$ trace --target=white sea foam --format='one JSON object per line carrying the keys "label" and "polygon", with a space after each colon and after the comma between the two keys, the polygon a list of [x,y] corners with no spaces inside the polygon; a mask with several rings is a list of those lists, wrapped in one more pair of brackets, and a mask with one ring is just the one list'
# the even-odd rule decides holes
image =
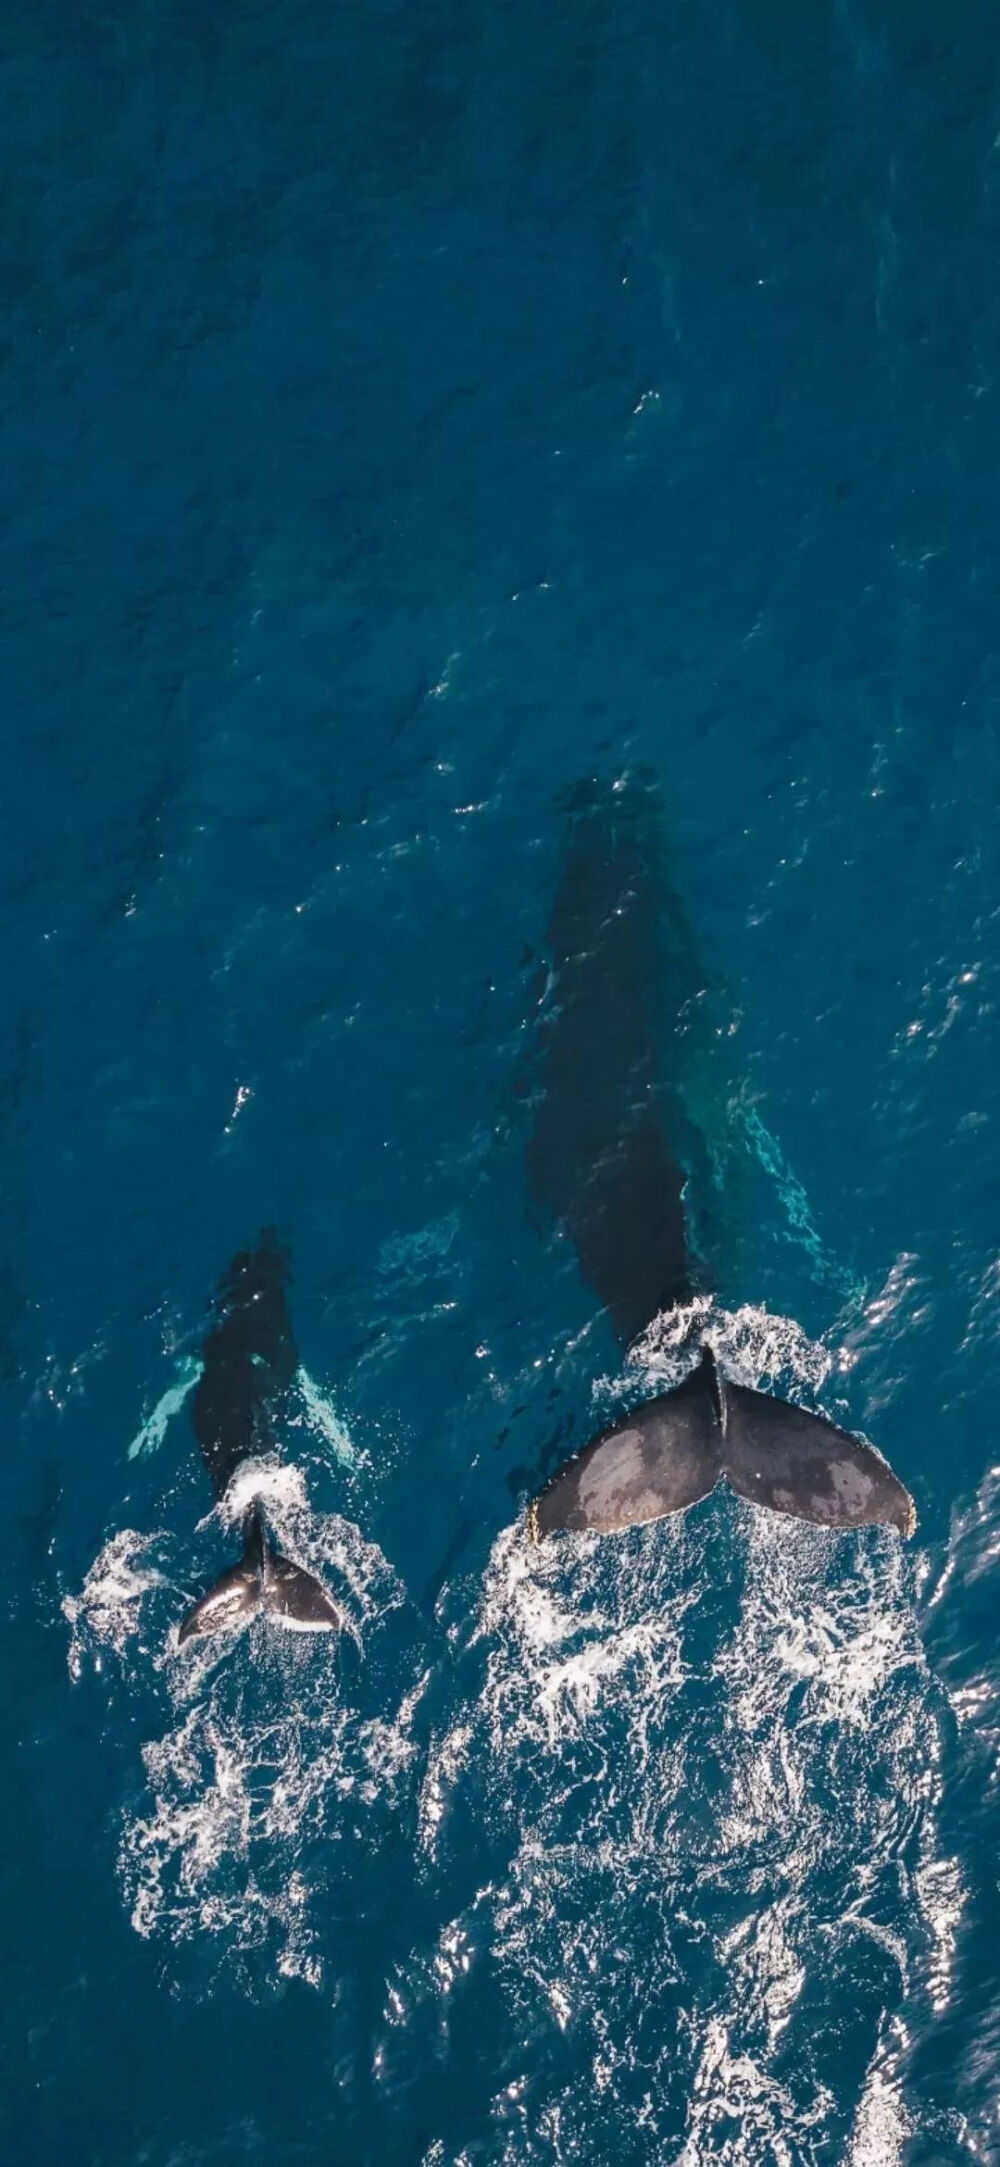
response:
{"label": "white sea foam", "polygon": [[323,1924],[327,1866],[346,1805],[362,1844],[367,1821],[375,1844],[381,1816],[394,1810],[416,1754],[414,1722],[426,1675],[376,1712],[341,1688],[338,1644],[331,1635],[291,1636],[266,1625],[178,1645],[175,1625],[196,1580],[217,1571],[252,1500],[261,1499],[276,1546],[325,1581],[345,1614],[348,1630],[367,1658],[377,1625],[405,1600],[402,1586],[380,1550],[343,1516],[311,1512],[302,1471],[271,1459],[244,1464],[226,1496],[195,1532],[193,1544],[163,1535],[147,1539],[125,1530],[102,1548],[78,1595],[63,1603],[71,1634],[69,1661],[74,1678],[88,1665],[106,1675],[112,1695],[154,1691],[162,1707],[163,1730],[141,1748],[146,1790],[123,1810],[119,1863],[123,1891],[136,1932],[177,1944],[211,1936],[222,1961],[249,1962],[254,1951],[265,1975],[296,1975],[319,1985],[323,1972]]}
{"label": "white sea foam", "polygon": [[905,2146],[914,2129],[914,2121],[905,2104],[900,2078],[892,2057],[888,2056],[880,2043],[869,2067],[855,2118],[847,2159],[847,2167],[902,2167]]}
{"label": "white sea foam", "polygon": [[88,1658],[99,1671],[108,1652],[122,1657],[139,1632],[144,1608],[151,1593],[169,1584],[154,1560],[166,1538],[125,1529],[118,1532],[101,1550],[88,1571],[79,1595],[65,1597],[61,1607],[70,1629],[68,1660],[71,1676],[79,1680]]}
{"label": "white sea foam", "polygon": [[328,1864],[342,1836],[341,1817],[349,1807],[355,1824],[370,1817],[374,1843],[417,1751],[411,1729],[420,1686],[405,1697],[394,1717],[366,1718],[339,1695],[330,1659],[259,1626],[250,1629],[245,1660],[222,1665],[183,1712],[186,1679],[177,1697],[182,1712],[174,1726],[142,1749],[148,1799],[124,1820],[120,1857],[121,1878],[133,1925],[140,1934],[180,1943],[204,1934],[216,1937],[222,1955],[244,1959],[251,1950],[266,1951],[266,1968],[319,1985],[323,1979],[324,1907]]}
{"label": "white sea foam", "polygon": [[[493,1547],[466,1653],[478,1676],[432,1744],[421,1794],[420,1841],[429,1863],[461,1857],[471,1815],[492,1829],[494,1869],[448,1926],[456,1948],[487,1954],[502,1984],[515,2035],[573,2032],[575,2058],[589,2057],[590,2085],[534,2080],[529,2118],[513,2093],[495,2098],[496,2159],[538,2162],[591,2157],[599,2113],[607,2145],[690,2167],[795,2167],[837,2144],[859,2167],[865,2142],[881,2167],[899,2167],[910,2116],[902,2077],[880,2047],[895,2008],[915,2007],[923,2023],[947,2003],[961,1921],[961,1891],[939,1837],[941,1711],[915,1622],[908,1555],[888,1530],[841,1537],[749,1508],[723,1493],[691,1512],[609,1541],[585,1534],[532,1546],[521,1528],[504,1531]],[[727,1369],[752,1384],[816,1390],[830,1374],[831,1357],[786,1320],[747,1310],[727,1319],[698,1303],[635,1351],[640,1366],[671,1383],[689,1366],[691,1344],[707,1327]],[[393,1983],[396,2024],[407,2024],[440,1990],[433,1962],[416,1954]],[[843,2090],[840,2049],[823,2028],[832,2001],[859,2075],[855,2095]],[[899,1860],[904,1838],[915,1869],[901,1882]]]}
{"label": "white sea foam", "polygon": [[613,1397],[625,1386],[634,1384],[636,1371],[642,1372],[659,1390],[678,1382],[695,1363],[703,1343],[710,1343],[724,1372],[737,1382],[767,1390],[783,1384],[816,1393],[830,1376],[835,1358],[823,1343],[810,1340],[795,1321],[757,1305],[743,1305],[733,1312],[720,1307],[710,1296],[697,1296],[689,1303],[659,1314],[630,1349],[626,1371],[621,1379],[600,1381],[594,1392]]}

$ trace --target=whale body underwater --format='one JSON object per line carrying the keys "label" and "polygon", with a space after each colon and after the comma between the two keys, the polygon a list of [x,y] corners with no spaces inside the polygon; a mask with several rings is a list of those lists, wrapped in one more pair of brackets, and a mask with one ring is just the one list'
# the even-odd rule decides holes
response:
{"label": "whale body underwater", "polygon": [[[556,1223],[573,1244],[582,1277],[601,1302],[626,1350],[656,1318],[706,1292],[689,1250],[684,1201],[688,1172],[671,1140],[681,1136],[695,1156],[704,1150],[666,1070],[670,1046],[684,1030],[696,980],[683,913],[664,882],[655,791],[642,779],[609,784],[580,783],[571,795],[563,860],[548,933],[550,973],[535,1040],[535,1115],[526,1153],[529,1192],[536,1212]],[[687,1509],[724,1481],[746,1501],[833,1530],[882,1523],[910,1536],[917,1521],[910,1495],[875,1448],[819,1414],[728,1379],[705,1342],[684,1382],[625,1413],[561,1466],[529,1507],[528,1526],[536,1541],[560,1531],[611,1533]],[[219,1287],[192,1407],[193,1426],[216,1498],[222,1499],[243,1462],[273,1451],[299,1362],[287,1304],[288,1255],[271,1230],[233,1260]],[[258,1500],[247,1510],[241,1556],[186,1613],[179,1640],[242,1626],[257,1615],[298,1631],[337,1631],[343,1618],[323,1582],[273,1548]]]}
{"label": "whale body underwater", "polygon": [[[264,1230],[254,1247],[235,1256],[218,1288],[214,1320],[203,1344],[201,1373],[192,1400],[192,1423],[216,1499],[224,1498],[241,1464],[275,1450],[277,1432],[297,1375],[298,1357],[287,1301],[288,1255],[272,1230]],[[321,1581],[275,1549],[268,1534],[259,1500],[253,1501],[244,1520],[242,1554],[186,1613],[179,1630],[179,1641],[246,1625],[257,1614],[298,1631],[337,1631],[343,1624],[342,1614]]]}
{"label": "whale body underwater", "polygon": [[[551,976],[538,1025],[536,1068],[537,1113],[526,1156],[535,1210],[557,1223],[573,1243],[582,1276],[603,1305],[625,1349],[659,1316],[705,1292],[688,1246],[684,1201],[688,1173],[670,1142],[679,1136],[694,1159],[705,1153],[665,1069],[690,1021],[699,986],[682,911],[664,882],[655,789],[641,777],[608,784],[581,782],[570,798],[566,842],[548,937]],[[529,1524],[537,1540],[559,1530],[613,1532],[685,1509],[707,1496],[721,1479],[751,1503],[835,1530],[882,1522],[908,1537],[917,1523],[913,1499],[877,1450],[824,1417],[726,1378],[707,1342],[688,1378],[610,1424],[555,1474],[529,1509]]]}

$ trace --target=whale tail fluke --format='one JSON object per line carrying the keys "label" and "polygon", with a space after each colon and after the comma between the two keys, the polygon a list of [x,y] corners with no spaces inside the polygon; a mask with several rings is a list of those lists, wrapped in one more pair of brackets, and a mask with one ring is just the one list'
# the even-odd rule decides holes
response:
{"label": "whale tail fluke", "polygon": [[915,1531],[916,1513],[912,1498],[877,1450],[820,1415],[723,1379],[707,1346],[698,1366],[679,1387],[636,1408],[601,1433],[557,1472],[530,1507],[530,1528],[536,1540],[556,1530],[612,1532],[684,1509],[708,1494],[722,1475],[739,1495],[756,1504],[835,1530],[885,1523],[907,1537]]}
{"label": "whale tail fluke", "polygon": [[269,1540],[258,1510],[254,1509],[240,1560],[223,1572],[209,1590],[187,1611],[177,1635],[181,1644],[194,1637],[243,1628],[255,1615],[264,1615],[286,1628],[301,1631],[337,1631],[343,1627],[343,1616],[322,1582],[308,1571],[277,1551]]}

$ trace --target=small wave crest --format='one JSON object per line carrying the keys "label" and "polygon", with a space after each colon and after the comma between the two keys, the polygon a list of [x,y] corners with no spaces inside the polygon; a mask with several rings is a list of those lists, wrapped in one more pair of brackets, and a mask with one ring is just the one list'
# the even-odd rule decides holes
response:
{"label": "small wave crest", "polygon": [[68,1661],[71,1676],[78,1681],[88,1660],[100,1671],[108,1652],[123,1659],[129,1644],[136,1638],[149,1596],[170,1584],[155,1559],[166,1538],[160,1535],[143,1535],[130,1528],[118,1532],[101,1550],[91,1566],[78,1595],[65,1597],[61,1607],[70,1629]]}
{"label": "small wave crest", "polygon": [[634,1382],[638,1370],[660,1389],[679,1382],[696,1361],[702,1344],[710,1343],[723,1369],[739,1383],[771,1391],[784,1384],[816,1392],[828,1380],[835,1362],[827,1346],[808,1337],[796,1321],[756,1305],[744,1304],[733,1312],[720,1306],[709,1296],[696,1296],[692,1301],[659,1314],[630,1349],[625,1376],[616,1380],[605,1379],[594,1389],[609,1396]]}

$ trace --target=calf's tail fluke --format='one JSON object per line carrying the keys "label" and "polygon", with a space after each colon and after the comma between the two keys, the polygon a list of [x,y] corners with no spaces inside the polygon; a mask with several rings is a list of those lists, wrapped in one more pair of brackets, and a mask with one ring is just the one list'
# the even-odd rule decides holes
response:
{"label": "calf's tail fluke", "polygon": [[529,1523],[536,1540],[556,1530],[612,1532],[681,1510],[707,1495],[723,1475],[734,1492],[754,1503],[835,1530],[885,1523],[907,1538],[917,1526],[913,1500],[881,1455],[871,1446],[815,1413],[724,1379],[709,1348],[704,1347],[698,1367],[676,1389],[644,1403],[606,1429],[557,1472],[531,1506]]}
{"label": "calf's tail fluke", "polygon": [[188,1611],[179,1628],[179,1641],[241,1628],[257,1615],[264,1615],[284,1627],[300,1631],[339,1631],[344,1617],[320,1580],[276,1550],[268,1537],[259,1509],[255,1507],[249,1520],[242,1554],[238,1562],[225,1570],[203,1596]]}

